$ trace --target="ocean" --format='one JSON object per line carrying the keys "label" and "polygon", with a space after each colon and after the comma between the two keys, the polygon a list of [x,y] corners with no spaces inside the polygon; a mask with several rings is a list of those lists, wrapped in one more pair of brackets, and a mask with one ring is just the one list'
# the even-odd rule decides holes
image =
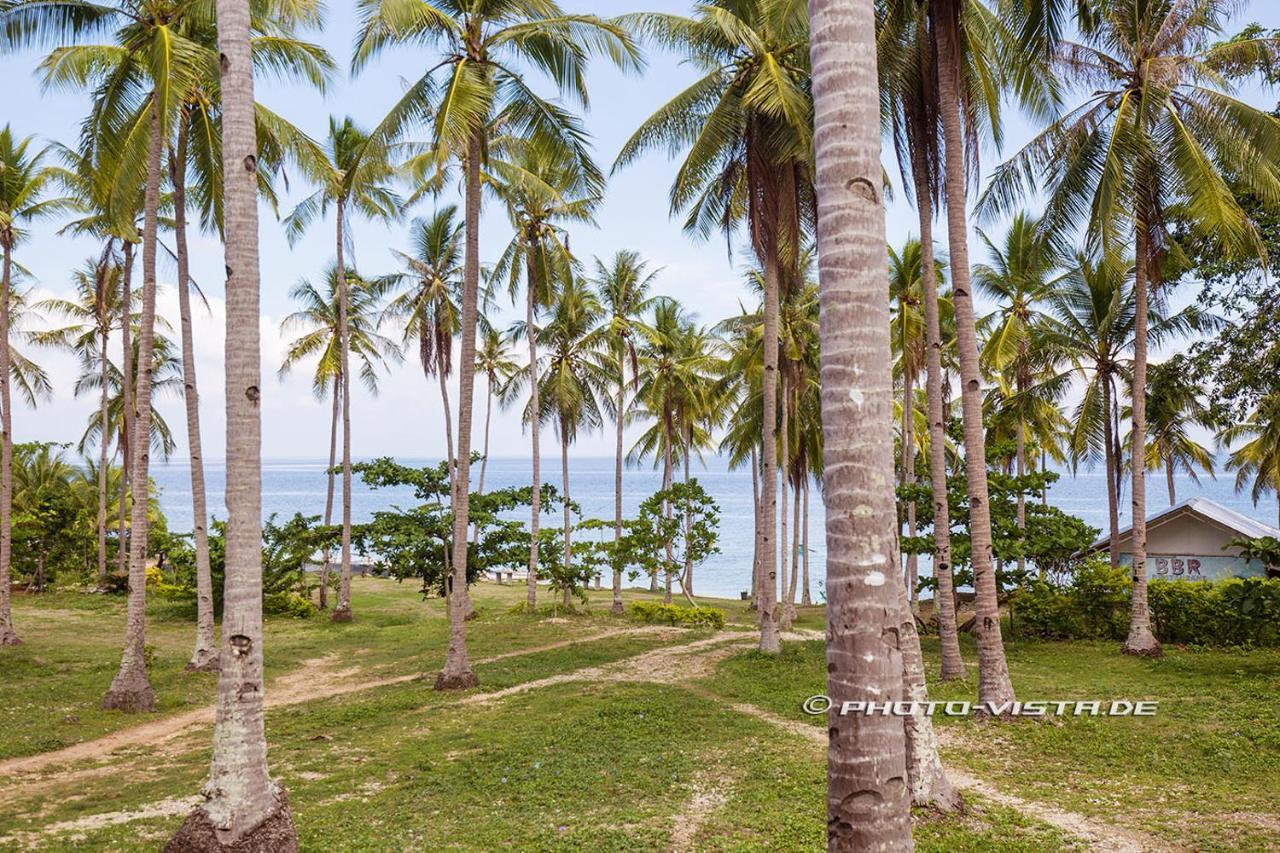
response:
{"label": "ocean", "polygon": [[[719,457],[708,457],[704,466],[695,465],[693,473],[720,507],[719,552],[695,569],[695,592],[709,596],[734,598],[749,588],[753,539],[750,471],[746,469],[731,471]],[[283,521],[297,511],[311,516],[323,514],[326,487],[325,460],[301,459],[266,459],[263,463],[263,516],[278,514]],[[612,458],[571,458],[570,463],[570,495],[580,505],[585,517],[613,518],[614,462]],[[1105,472],[1065,473],[1050,489],[1049,502],[1102,530],[1106,528]],[[192,526],[190,470],[186,463],[154,464],[151,473],[159,488],[161,506],[173,532],[188,531]],[[1254,507],[1246,493],[1236,494],[1232,476],[1220,475],[1216,480],[1204,476],[1200,485],[1180,476],[1176,483],[1178,501],[1199,495],[1274,526],[1277,514],[1273,497]],[[357,477],[353,484],[353,520],[358,523],[369,519],[376,510],[412,505],[414,497],[410,489],[367,489]],[[810,569],[815,601],[821,599],[826,553],[823,507],[816,487],[810,499]],[[661,472],[646,467],[625,469],[623,482],[624,514],[635,514],[641,501],[661,487]],[[486,489],[527,484],[531,472],[528,458],[492,458],[486,473]],[[206,461],[208,503],[212,516],[225,518],[225,469],[221,461]],[[1155,512],[1169,505],[1164,476],[1159,473],[1148,480],[1148,513]],[[543,478],[559,487],[560,458],[549,456],[542,461]],[[1128,489],[1121,503],[1121,526],[1129,524]],[[422,466],[439,462],[431,459],[399,459],[403,464]],[[559,524],[559,515],[546,517],[545,524]],[[929,574],[927,558],[921,564],[921,574]]]}

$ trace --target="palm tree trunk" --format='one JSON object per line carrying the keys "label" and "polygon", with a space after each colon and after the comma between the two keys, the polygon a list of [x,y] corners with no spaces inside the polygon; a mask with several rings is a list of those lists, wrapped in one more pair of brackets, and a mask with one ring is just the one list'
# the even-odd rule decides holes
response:
{"label": "palm tree trunk", "polygon": [[[902,427],[903,485],[914,486],[916,481],[915,471],[914,416],[914,397],[915,371],[904,369],[904,389]],[[914,552],[906,555],[906,586],[913,613],[918,609],[918,557]],[[916,536],[916,504],[914,500],[908,500],[906,507],[907,535]],[[904,368],[906,350],[904,346]]]}
{"label": "palm tree trunk", "polygon": [[21,642],[13,626],[11,606],[12,492],[12,434],[9,337],[12,272],[12,237],[5,236],[1,248],[3,254],[0,287],[0,646],[16,645]]}
{"label": "palm tree trunk", "polygon": [[185,192],[187,125],[185,113],[179,120],[175,150],[171,152],[170,175],[173,193],[175,244],[176,249],[184,390],[192,491],[193,525],[196,564],[197,612],[195,647],[185,669],[197,671],[208,671],[218,668],[218,654],[214,623],[214,607],[207,524],[208,519],[199,414],[199,401],[195,361],[189,281],[189,256],[186,231],[186,211]]}
{"label": "palm tree trunk", "polygon": [[105,315],[106,307],[109,303],[109,295],[104,293],[102,315],[99,322],[100,350],[100,371],[99,380],[101,385],[99,419],[101,426],[97,483],[98,495],[97,541],[98,549],[98,577],[97,588],[99,592],[105,592],[108,586],[107,567],[107,532],[109,441],[110,435],[107,425],[109,418],[109,351],[110,317]]}
{"label": "palm tree trunk", "polygon": [[[333,380],[332,395],[331,430],[329,449],[329,462],[326,473],[327,483],[324,522],[326,528],[331,527],[335,492],[335,470],[337,459],[337,442],[341,400],[341,379],[336,375]],[[327,609],[332,554],[331,547],[326,543],[320,579],[319,594],[319,606],[322,611]]]}
{"label": "palm tree trunk", "polygon": [[124,261],[121,310],[122,314],[122,336],[121,388],[123,408],[121,420],[121,435],[118,440],[118,447],[121,458],[121,472],[118,504],[117,557],[118,572],[123,577],[128,575],[127,525],[128,517],[128,490],[130,479],[131,448],[134,422],[133,391],[135,365],[132,350],[132,276],[134,249],[132,243],[126,242],[124,249]]}
{"label": "palm tree trunk", "polygon": [[1108,372],[1103,378],[1102,387],[1104,412],[1104,428],[1105,458],[1109,520],[1109,548],[1110,564],[1112,568],[1119,567],[1120,560],[1117,469],[1113,431],[1111,384],[1111,378]]}
{"label": "palm tree trunk", "polygon": [[[674,431],[671,416],[667,413],[664,426],[663,453],[663,472],[662,491],[669,493],[673,482],[673,469],[672,446]],[[674,562],[672,545],[669,540],[664,543],[664,603],[670,604],[672,600],[672,576],[674,572]],[[668,497],[664,502],[663,508],[665,517],[668,521],[672,518],[672,507]]]}
{"label": "palm tree trunk", "polygon": [[570,589],[568,582],[572,571],[571,534],[570,484],[568,454],[568,431],[563,417],[560,424],[562,481],[563,493],[563,559],[564,577],[566,582],[563,588],[563,604],[567,609],[570,605]]}
{"label": "palm tree trunk", "polygon": [[835,704],[828,716],[827,850],[912,850],[906,741],[903,720],[887,716],[837,713],[843,701],[881,702],[904,697],[904,656],[897,642],[886,642],[887,633],[899,627],[895,619],[904,586],[894,543],[897,523],[894,480],[888,303],[884,292],[885,242],[873,8],[866,0],[810,0],[812,85],[815,108],[815,187],[817,198],[824,474],[828,552],[827,693]]}
{"label": "palm tree trunk", "polygon": [[1176,505],[1176,493],[1174,469],[1174,462],[1171,454],[1165,461],[1166,478],[1169,498],[1169,504],[1171,507]]}
{"label": "palm tree trunk", "polygon": [[797,594],[799,577],[799,557],[801,537],[802,483],[794,481],[792,490],[793,502],[793,525],[791,545],[791,559],[789,582],[786,600],[786,607],[792,621],[795,617],[795,606]]}
{"label": "palm tree trunk", "polygon": [[456,502],[457,496],[455,492],[456,482],[456,471],[459,461],[455,454],[453,431],[453,417],[449,398],[447,376],[442,364],[437,364],[435,371],[437,376],[441,396],[445,425],[447,463],[446,467],[449,472],[450,492],[451,502]]}
{"label": "palm tree trunk", "polygon": [[[688,546],[691,534],[691,515],[686,510],[684,518],[685,553],[684,568],[681,582],[685,596],[691,600],[694,594],[693,583],[693,571],[692,556]],[[690,479],[690,461],[692,437],[692,425],[686,422],[684,441],[683,478],[687,498]]]}
{"label": "palm tree trunk", "polygon": [[536,610],[538,555],[539,547],[541,502],[540,445],[540,404],[537,377],[537,347],[535,322],[538,286],[536,267],[530,249],[526,253],[526,328],[529,356],[531,465],[531,503],[530,546],[527,579],[527,607],[530,613]]}
{"label": "palm tree trunk", "polygon": [[763,404],[761,479],[761,510],[758,528],[760,540],[761,578],[759,603],[761,635],[759,649],[767,653],[778,653],[781,649],[778,627],[780,615],[777,611],[777,589],[778,577],[776,536],[778,519],[777,470],[778,465],[776,437],[778,390],[778,353],[780,266],[776,248],[763,254],[764,295],[762,396]]}
{"label": "palm tree trunk", "polygon": [[155,697],[147,676],[145,654],[145,627],[146,563],[148,546],[149,466],[152,376],[154,367],[154,337],[157,277],[157,230],[163,144],[160,106],[153,93],[150,109],[150,134],[144,207],[143,258],[143,302],[138,345],[137,387],[135,396],[136,416],[132,432],[132,497],[129,551],[129,589],[125,640],[120,667],[102,701],[103,708],[129,711],[152,710],[155,706]]}
{"label": "palm tree trunk", "polygon": [[626,361],[627,349],[625,345],[620,347],[619,364],[619,381],[616,405],[615,430],[615,512],[614,539],[615,547],[612,586],[613,598],[610,612],[616,615],[622,615],[624,611],[622,600],[622,573],[620,561],[620,545],[622,537],[622,522],[623,518],[622,491],[624,456],[624,415],[626,399]]}
{"label": "palm tree trunk", "polygon": [[1133,367],[1130,463],[1132,474],[1132,519],[1131,534],[1132,584],[1129,634],[1121,650],[1126,654],[1153,657],[1162,657],[1162,650],[1152,631],[1147,597],[1145,467],[1146,427],[1146,383],[1148,352],[1148,290],[1150,254],[1150,235],[1145,226],[1140,224],[1137,229],[1135,255],[1135,335]]}
{"label": "palm tree trunk", "polygon": [[[1016,475],[1019,479],[1026,475],[1026,450],[1025,425],[1020,415],[1016,421],[1015,454]],[[1016,503],[1016,525],[1019,530],[1025,532],[1026,522],[1025,494],[1019,485]],[[1018,371],[1016,386],[1020,406],[1022,400],[1022,396],[1026,391],[1027,380],[1025,374],[1025,367],[1019,366]],[[1026,564],[1025,557],[1020,555],[1017,559],[1017,568],[1020,576],[1025,570]]]}
{"label": "palm tree trunk", "polygon": [[[483,450],[477,490],[477,494],[483,495],[485,488],[485,478],[489,453],[489,445],[493,392],[493,385],[497,377],[489,374],[486,378],[486,400],[483,436]],[[480,524],[473,527],[472,538],[473,544],[478,544],[480,536]]]}
{"label": "palm tree trunk", "polygon": [[465,160],[465,249],[460,351],[456,479],[452,542],[453,589],[449,599],[450,637],[445,663],[435,682],[435,689],[467,688],[479,684],[467,656],[465,624],[471,607],[467,586],[467,535],[469,524],[469,483],[479,275],[479,221],[481,213],[481,161],[484,146],[479,131],[475,131],[468,142]]}
{"label": "palm tree trunk", "polygon": [[945,0],[934,12],[938,17],[938,84],[945,145],[948,232],[953,288],[953,299],[960,365],[966,471],[970,503],[971,557],[976,597],[976,625],[979,653],[979,702],[1000,705],[1014,701],[1015,695],[1008,671],[1000,625],[997,585],[992,563],[992,545],[982,404],[981,374],[977,346],[974,306],[968,256],[966,210],[966,164],[958,86],[961,63],[957,41],[960,24],[955,0]]}
{"label": "palm tree trunk", "polygon": [[340,556],[340,575],[337,605],[330,616],[334,622],[350,622],[353,617],[351,605],[352,539],[351,521],[352,505],[351,434],[350,399],[351,386],[350,369],[349,293],[344,256],[345,232],[345,201],[338,198],[336,206],[336,266],[338,306],[339,368],[341,385],[342,449],[342,514]]}
{"label": "palm tree trunk", "polygon": [[789,537],[788,510],[790,444],[789,435],[790,407],[789,380],[784,370],[780,375],[781,425],[781,474],[780,478],[781,498],[779,512],[781,527],[778,544],[779,548],[778,564],[779,584],[778,592],[779,626],[781,631],[789,631],[792,626],[792,607],[786,596],[788,589],[788,576],[787,571],[788,561],[787,548],[790,543]]}
{"label": "palm tree trunk", "polygon": [[223,100],[223,156],[226,239],[226,373],[227,523],[224,605],[224,629],[210,776],[205,786],[205,802],[190,814],[166,850],[227,849],[297,851],[297,840],[285,790],[269,778],[264,727],[261,530],[261,370],[256,141],[249,35],[249,10],[247,0],[216,0]]}
{"label": "palm tree trunk", "polygon": [[750,461],[752,477],[753,517],[753,558],[752,583],[750,593],[750,599],[751,607],[755,610],[757,625],[760,621],[760,601],[762,581],[761,538],[761,493],[760,486],[759,453],[754,445],[751,451]]}
{"label": "palm tree trunk", "polygon": [[801,605],[805,607],[812,607],[810,575],[809,523],[809,501],[811,486],[810,477],[805,476],[803,492],[803,527],[802,548],[803,586],[801,596]]}

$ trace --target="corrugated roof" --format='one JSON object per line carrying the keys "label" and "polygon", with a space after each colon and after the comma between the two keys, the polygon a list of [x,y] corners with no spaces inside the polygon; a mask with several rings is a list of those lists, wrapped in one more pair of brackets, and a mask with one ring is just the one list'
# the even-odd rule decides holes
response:
{"label": "corrugated roof", "polygon": [[[1198,515],[1250,538],[1258,538],[1266,536],[1280,538],[1280,529],[1255,520],[1220,504],[1202,497],[1194,497],[1150,515],[1146,518],[1148,527],[1172,515],[1188,512]],[[1094,543],[1093,549],[1109,545],[1109,535],[1105,535]],[[1118,531],[1118,536],[1122,537],[1131,531],[1131,526]]]}

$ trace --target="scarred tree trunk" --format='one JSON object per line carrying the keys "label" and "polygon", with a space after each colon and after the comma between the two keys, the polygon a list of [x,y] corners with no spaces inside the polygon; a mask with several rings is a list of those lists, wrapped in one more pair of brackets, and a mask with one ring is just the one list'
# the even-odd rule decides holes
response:
{"label": "scarred tree trunk", "polygon": [[1152,657],[1162,657],[1162,650],[1151,629],[1147,590],[1145,497],[1146,393],[1148,351],[1148,283],[1150,276],[1150,236],[1144,225],[1139,223],[1136,236],[1135,263],[1135,339],[1133,365],[1130,465],[1132,470],[1132,523],[1131,530],[1132,584],[1129,634],[1121,649],[1125,654]]}
{"label": "scarred tree trunk", "polygon": [[208,514],[202,453],[189,281],[189,255],[187,243],[185,190],[187,127],[185,113],[179,124],[175,151],[171,153],[170,175],[173,192],[175,243],[176,247],[184,390],[192,490],[193,526],[196,563],[197,598],[197,616],[195,645],[186,669],[196,671],[210,671],[218,667],[218,652],[215,635],[213,591],[208,538]]}
{"label": "scarred tree trunk", "polygon": [[947,217],[964,426],[965,464],[970,505],[971,557],[976,597],[976,632],[979,652],[978,701],[987,707],[1000,706],[1015,699],[1004,651],[997,597],[997,585],[993,567],[990,510],[986,467],[981,380],[967,243],[965,155],[958,85],[961,62],[956,38],[959,27],[959,12],[954,0],[945,0],[932,8],[938,22],[938,85],[945,146],[945,177],[947,192]]}
{"label": "scarred tree trunk", "polygon": [[154,367],[154,331],[156,310],[158,213],[163,145],[160,106],[153,93],[150,109],[150,134],[144,207],[143,262],[143,303],[139,334],[135,418],[132,430],[131,486],[132,490],[128,568],[129,586],[124,647],[120,667],[101,703],[103,708],[129,711],[152,710],[155,706],[155,696],[147,677],[145,654],[145,626],[146,562],[148,546],[149,466],[152,376]]}
{"label": "scarred tree trunk", "polygon": [[888,306],[884,291],[885,237],[882,201],[874,15],[870,0],[810,0],[820,297],[821,372],[828,569],[827,692],[834,704],[828,714],[828,850],[912,850],[905,727],[901,716],[839,713],[841,703],[904,700],[904,665],[895,616],[899,610],[900,568],[894,546],[897,516],[893,490],[894,479]]}
{"label": "scarred tree trunk", "polygon": [[[326,528],[331,527],[335,493],[335,471],[337,455],[337,441],[341,399],[341,379],[336,375],[333,380],[332,395],[331,430],[329,449],[329,462],[326,473],[327,480],[326,501],[324,515],[324,524]],[[321,610],[327,610],[332,553],[330,547],[326,543],[319,587],[319,606]]]}
{"label": "scarred tree trunk", "polygon": [[[915,468],[914,415],[914,401],[915,371],[904,369],[904,385],[902,427],[902,464],[904,485],[914,486],[916,482]],[[913,552],[906,556],[905,578],[907,590],[913,613],[918,609],[918,556]],[[916,536],[916,504],[913,499],[906,502],[906,518],[908,535]],[[904,368],[907,359],[904,347]]]}
{"label": "scarred tree trunk", "polygon": [[539,546],[541,502],[540,445],[540,405],[537,378],[537,346],[535,324],[538,282],[536,272],[536,266],[530,254],[526,264],[527,289],[526,308],[526,333],[528,338],[530,397],[531,414],[530,421],[531,453],[531,502],[530,545],[527,580],[527,609],[532,613],[536,609],[538,556]]}
{"label": "scarred tree trunk", "polygon": [[206,802],[192,812],[166,847],[166,851],[236,851],[240,853],[292,853],[299,847],[284,788],[269,778],[264,724],[261,533],[261,377],[256,145],[247,0],[216,0],[223,99],[223,157],[226,236],[226,296],[227,522],[223,636],[210,776],[202,791]]}
{"label": "scarred tree trunk", "polygon": [[1109,517],[1109,550],[1110,564],[1112,568],[1118,567],[1120,560],[1119,536],[1118,495],[1112,416],[1111,411],[1113,404],[1111,392],[1111,376],[1107,374],[1102,384],[1105,414],[1104,421],[1105,461],[1107,480],[1107,490]]}
{"label": "scarred tree trunk", "polygon": [[[10,298],[12,279],[12,234],[0,230],[0,249],[3,253],[0,287],[0,646],[18,645],[20,641],[13,624],[11,606],[12,489],[12,433],[9,336],[10,328]],[[103,439],[105,443],[106,433],[104,428]]]}
{"label": "scarred tree trunk", "polygon": [[[121,388],[123,408],[121,420],[121,434],[117,442],[121,458],[121,472],[118,503],[117,558],[117,570],[122,577],[128,574],[127,526],[128,518],[128,486],[130,479],[131,448],[134,418],[133,398],[134,366],[132,350],[132,275],[134,255],[133,243],[126,242],[124,249],[124,261],[121,310],[122,323],[121,346],[122,351],[121,374]],[[105,433],[106,425],[104,421],[103,428]]]}
{"label": "scarred tree trunk", "polygon": [[758,528],[760,541],[761,577],[759,601],[761,634],[759,646],[761,651],[772,654],[781,650],[778,628],[780,616],[777,605],[778,570],[776,537],[778,518],[778,499],[776,427],[777,421],[779,296],[780,270],[776,249],[762,257],[764,286],[763,357],[762,395],[763,405],[760,518]]}
{"label": "scarred tree trunk", "polygon": [[339,368],[341,387],[342,449],[342,513],[340,555],[340,573],[337,605],[330,616],[334,622],[350,622],[353,617],[351,604],[352,538],[351,522],[352,496],[350,383],[349,292],[344,256],[345,230],[345,201],[339,198],[336,205],[336,265],[338,308]]}
{"label": "scarred tree trunk", "polygon": [[[625,345],[620,348],[619,365],[619,384],[616,404],[615,445],[615,516],[614,533],[615,551],[619,548],[622,537],[622,522],[623,518],[622,491],[624,456],[624,415],[626,399],[626,358],[627,350]],[[622,600],[622,572],[620,567],[615,563],[612,582],[612,599],[611,612],[616,615],[622,615],[624,611]],[[615,561],[619,558],[615,553]]]}
{"label": "scarred tree trunk", "polygon": [[788,472],[790,456],[789,424],[790,418],[790,405],[789,384],[787,376],[784,371],[780,377],[781,421],[781,434],[780,438],[782,451],[780,484],[781,490],[781,501],[779,511],[781,526],[779,538],[779,585],[778,594],[779,628],[783,631],[789,631],[792,626],[792,603],[787,599],[788,585],[787,565],[788,561],[787,548],[790,543],[788,520],[788,494],[790,487]]}
{"label": "scarred tree trunk", "polygon": [[445,663],[435,682],[435,689],[456,689],[476,686],[479,682],[469,663],[466,644],[466,620],[471,607],[467,587],[467,535],[469,523],[469,489],[471,438],[479,276],[479,223],[481,203],[481,174],[482,140],[477,130],[469,140],[465,160],[465,250],[460,349],[456,480],[452,541],[453,588],[449,600],[450,637]]}
{"label": "scarred tree trunk", "polygon": [[935,603],[939,616],[941,651],[941,677],[943,681],[965,678],[965,669],[959,646],[951,556],[949,502],[946,474],[946,438],[945,409],[943,401],[941,354],[943,346],[940,323],[937,280],[932,231],[933,220],[932,197],[923,179],[923,159],[916,153],[913,160],[921,237],[921,254],[924,312],[926,324],[926,390],[929,436],[930,474],[934,511],[934,539],[933,572],[937,585]]}

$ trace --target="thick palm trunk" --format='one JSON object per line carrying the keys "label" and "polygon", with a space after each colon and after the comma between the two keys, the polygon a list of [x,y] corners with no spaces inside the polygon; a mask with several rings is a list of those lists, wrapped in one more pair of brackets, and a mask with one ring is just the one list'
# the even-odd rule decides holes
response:
{"label": "thick palm trunk", "polygon": [[948,230],[958,351],[960,364],[966,472],[970,507],[971,559],[976,597],[976,631],[979,653],[978,701],[990,707],[1014,701],[1015,696],[1005,656],[999,616],[997,583],[993,568],[991,526],[982,414],[981,381],[967,241],[965,156],[958,86],[961,59],[956,41],[959,25],[955,0],[947,0],[938,6],[938,84],[945,145]]}
{"label": "thick palm trunk", "polygon": [[12,281],[12,238],[4,235],[0,247],[3,253],[0,287],[0,646],[17,645],[20,641],[13,625],[11,606],[12,489],[12,433],[9,336],[10,328],[10,292]]}
{"label": "thick palm trunk", "polygon": [[869,0],[810,0],[814,106],[822,393],[827,544],[827,693],[834,702],[828,716],[827,846],[829,851],[912,850],[905,726],[900,716],[838,713],[843,702],[884,702],[904,699],[904,659],[895,617],[901,599],[900,566],[894,547],[897,519],[894,480],[888,304],[884,293],[885,243],[873,8]]}
{"label": "thick palm trunk", "polygon": [[810,575],[809,528],[810,527],[809,516],[810,479],[807,475],[804,482],[803,497],[803,517],[802,556],[803,578],[801,597],[801,606],[808,607],[812,605]]}
{"label": "thick palm trunk", "polygon": [[261,529],[261,374],[256,141],[249,36],[249,10],[247,0],[216,0],[223,99],[223,157],[226,236],[226,373],[227,523],[223,634],[210,776],[204,788],[205,803],[191,813],[165,850],[216,850],[292,852],[299,846],[284,789],[269,778],[264,724]]}
{"label": "thick palm trunk", "polygon": [[[332,394],[331,428],[328,464],[326,475],[327,482],[324,524],[326,528],[331,527],[335,494],[335,470],[337,458],[337,442],[341,400],[341,378],[334,376]],[[327,610],[332,553],[331,548],[327,543],[324,552],[319,589],[319,606],[321,610]]]}
{"label": "thick palm trunk", "polygon": [[[663,473],[662,490],[668,493],[672,486],[673,480],[673,469],[672,444],[674,437],[674,429],[668,414],[668,421],[664,428],[663,453]],[[664,603],[672,603],[672,582],[674,570],[674,560],[671,542],[664,542]],[[663,507],[665,518],[669,521],[672,517],[672,507],[669,498],[664,500]]]}
{"label": "thick palm trunk", "polygon": [[[681,582],[685,596],[691,600],[694,594],[693,583],[693,566],[688,545],[691,534],[692,519],[686,507],[683,526],[686,546],[685,551],[684,569]],[[687,498],[690,479],[690,462],[692,435],[691,425],[686,425],[684,438],[683,479]]]}
{"label": "thick palm trunk", "polygon": [[109,351],[110,317],[105,313],[109,300],[109,294],[104,294],[98,333],[100,338],[100,398],[99,421],[102,430],[99,439],[99,462],[97,480],[97,498],[98,502],[97,521],[98,577],[97,586],[98,592],[105,592],[108,586],[107,567],[107,540],[109,437],[107,426],[109,418]]}
{"label": "thick palm trunk", "polygon": [[802,495],[803,485],[799,482],[795,482],[792,489],[793,505],[793,526],[791,544],[791,559],[789,582],[786,599],[786,605],[790,621],[794,620],[800,568],[799,563],[800,559]]}
{"label": "thick palm trunk", "polygon": [[[903,485],[915,486],[914,400],[915,374],[913,370],[904,369],[904,390],[902,412],[902,453]],[[906,555],[906,587],[911,604],[914,613],[918,606],[918,557],[914,552]],[[913,499],[906,502],[907,535],[916,536],[916,503]],[[904,346],[904,366],[906,361],[906,355]]]}
{"label": "thick palm trunk", "polygon": [[789,470],[790,450],[789,432],[790,410],[789,384],[786,374],[782,372],[780,384],[780,395],[782,412],[781,423],[781,447],[782,451],[780,484],[781,492],[781,500],[779,511],[781,526],[779,541],[778,569],[779,579],[778,597],[779,623],[780,630],[789,631],[792,626],[792,603],[787,599],[788,585],[787,565],[788,561],[787,548],[790,543],[788,519],[788,494],[790,486]]}
{"label": "thick palm trunk", "polygon": [[537,347],[535,321],[538,284],[535,264],[530,256],[526,265],[527,290],[526,307],[526,333],[528,338],[530,399],[531,475],[531,501],[530,546],[527,579],[527,609],[532,613],[536,609],[538,557],[539,551],[541,500],[540,443],[540,404],[537,377]]}
{"label": "thick palm trunk", "polygon": [[623,518],[622,491],[624,456],[624,416],[626,397],[626,350],[625,346],[620,350],[619,363],[619,384],[616,404],[615,445],[615,488],[614,505],[615,513],[614,536],[615,549],[612,585],[613,598],[610,612],[620,616],[624,611],[622,600],[622,572],[618,561],[620,557],[618,551],[622,537],[622,522]]}
{"label": "thick palm trunk", "polygon": [[195,363],[189,279],[189,256],[186,231],[185,179],[186,175],[186,117],[180,119],[175,152],[171,156],[171,183],[173,191],[175,243],[176,247],[184,390],[192,490],[193,528],[196,563],[197,613],[195,645],[186,669],[206,672],[218,667],[218,652],[215,635],[213,591],[208,538],[208,515],[200,429],[198,389]]}
{"label": "thick palm trunk", "polygon": [[461,326],[456,473],[454,490],[455,500],[452,536],[452,558],[453,588],[449,597],[450,638],[445,663],[435,682],[435,689],[467,688],[479,684],[467,656],[465,623],[471,608],[467,586],[467,535],[469,524],[469,482],[479,274],[479,221],[481,213],[481,174],[482,141],[477,130],[469,140],[465,160],[465,254]]}
{"label": "thick palm trunk", "polygon": [[119,669],[102,701],[103,708],[129,711],[152,710],[155,706],[155,696],[147,677],[145,651],[145,627],[146,563],[148,546],[149,468],[152,375],[154,367],[154,332],[156,309],[158,212],[163,144],[159,103],[153,94],[150,110],[150,136],[144,208],[143,257],[143,303],[139,334],[135,416],[131,437],[132,455],[130,534],[129,545],[129,587],[124,648]]}
{"label": "thick palm trunk", "polygon": [[1109,520],[1109,550],[1110,564],[1112,568],[1118,567],[1120,562],[1117,467],[1116,465],[1112,415],[1111,377],[1106,375],[1102,384],[1103,389],[1105,458]]}
{"label": "thick palm trunk", "polygon": [[1169,504],[1172,508],[1176,503],[1176,493],[1174,467],[1174,463],[1171,456],[1165,459],[1165,468],[1166,478],[1169,500]]}
{"label": "thick palm trunk", "polygon": [[1140,223],[1137,229],[1135,257],[1135,335],[1131,408],[1132,416],[1130,462],[1132,473],[1132,523],[1131,530],[1132,584],[1129,634],[1122,648],[1125,654],[1154,657],[1162,656],[1161,646],[1152,633],[1147,591],[1146,554],[1145,448],[1146,444],[1146,384],[1148,353],[1148,295],[1150,238],[1145,226]]}
{"label": "thick palm trunk", "polygon": [[[1020,480],[1026,473],[1026,449],[1025,426],[1020,416],[1016,425],[1017,432],[1015,438],[1015,455],[1016,475]],[[1025,495],[1020,485],[1017,495],[1016,508],[1016,525],[1021,532],[1026,530],[1026,521]],[[1023,395],[1026,391],[1027,380],[1024,367],[1018,367],[1017,390],[1020,404]],[[1026,563],[1024,556],[1018,556],[1017,561],[1017,568],[1020,576],[1025,571]]]}
{"label": "thick palm trunk", "polygon": [[[483,447],[477,491],[477,495],[483,495],[485,490],[485,480],[489,451],[489,443],[493,394],[493,383],[497,377],[491,376],[486,377],[486,401],[483,434]],[[480,525],[473,526],[472,537],[473,544],[478,544],[480,536]]]}
{"label": "thick palm trunk", "polygon": [[[560,425],[561,445],[561,458],[563,498],[563,560],[564,576],[567,582],[572,570],[570,488],[568,453],[568,433],[563,418]],[[563,589],[563,604],[567,609],[570,605],[570,587],[566,584]]]}
{"label": "thick palm trunk", "polygon": [[759,648],[765,653],[778,653],[781,649],[778,627],[780,616],[777,606],[778,567],[777,560],[778,483],[777,479],[778,457],[776,441],[778,374],[778,346],[780,266],[775,248],[762,258],[764,276],[763,361],[762,391],[763,407],[761,477],[761,510],[758,528],[760,540],[761,576],[759,601],[761,634]]}
{"label": "thick palm trunk", "polygon": [[448,390],[448,379],[442,364],[438,364],[435,370],[438,380],[445,423],[446,451],[447,457],[446,462],[450,477],[451,499],[456,501],[456,496],[453,492],[456,481],[455,473],[459,461],[455,454],[455,447],[453,435],[453,417]]}
{"label": "thick palm trunk", "polygon": [[[130,477],[131,446],[134,420],[133,391],[135,367],[132,350],[132,276],[134,252],[132,243],[126,242],[124,249],[124,261],[121,310],[122,323],[121,346],[122,351],[121,374],[121,389],[123,408],[121,420],[121,434],[118,440],[118,447],[121,458],[121,474],[118,500],[117,543],[117,569],[121,577],[126,577],[128,573],[127,525],[128,521],[128,492]],[[106,425],[104,421],[103,428],[105,433]]]}
{"label": "thick palm trunk", "polygon": [[331,615],[332,621],[347,622],[353,619],[351,603],[352,539],[351,521],[352,503],[351,434],[350,400],[351,384],[350,380],[349,291],[344,258],[345,228],[345,201],[339,198],[336,207],[336,266],[338,306],[339,366],[341,388],[342,448],[342,509],[339,588],[337,604]]}
{"label": "thick palm trunk", "polygon": [[760,623],[761,608],[760,603],[762,580],[761,537],[761,499],[759,462],[757,449],[753,446],[750,458],[752,477],[753,518],[753,549],[752,582],[750,593],[750,604],[756,615],[756,623]]}

